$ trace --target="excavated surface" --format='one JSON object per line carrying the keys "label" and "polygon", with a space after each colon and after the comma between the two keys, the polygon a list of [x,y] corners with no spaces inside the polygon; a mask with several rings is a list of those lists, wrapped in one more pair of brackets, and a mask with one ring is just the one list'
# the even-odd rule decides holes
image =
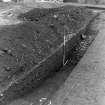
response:
{"label": "excavated surface", "polygon": [[[50,9],[39,9],[37,8],[25,13],[19,12],[22,14],[18,15],[17,16],[19,10],[13,11],[13,8],[12,10],[1,13],[1,17],[8,20],[8,21],[12,22],[11,20],[13,19],[13,23],[9,24],[5,22],[5,24],[1,24],[0,27],[0,85],[1,91],[6,87],[11,86],[11,82],[12,84],[21,77],[28,73],[31,68],[36,65],[51,54],[57,49],[58,49],[60,45],[64,43],[64,36],[68,35],[72,35],[72,37],[88,24],[91,19],[92,19],[93,15],[91,11],[85,8],[81,8],[81,7],[78,8],[66,6],[65,7]],[[17,22],[19,21],[19,23],[14,24],[14,21]],[[24,83],[23,85],[27,85],[29,84]]]}

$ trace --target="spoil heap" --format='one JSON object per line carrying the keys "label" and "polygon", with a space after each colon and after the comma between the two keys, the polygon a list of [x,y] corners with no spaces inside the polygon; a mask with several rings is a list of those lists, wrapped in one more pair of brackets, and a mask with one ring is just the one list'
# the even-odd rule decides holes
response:
{"label": "spoil heap", "polygon": [[12,20],[13,24],[6,25],[0,25],[0,88],[1,96],[0,101],[2,105],[6,105],[7,102],[10,101],[15,98],[26,93],[31,90],[35,87],[47,76],[52,72],[53,72],[61,68],[68,58],[71,50],[76,44],[80,39],[80,35],[83,34],[83,33],[90,22],[95,16],[89,9],[78,7],[65,6],[63,7],[56,8],[50,9],[44,9],[36,8],[29,11],[25,13],[20,14],[17,16],[18,11],[12,12],[14,13],[9,13],[9,10],[6,14],[10,15],[8,16],[10,17],[7,16],[8,21],[12,19],[16,22],[16,21],[20,21],[15,24]]}

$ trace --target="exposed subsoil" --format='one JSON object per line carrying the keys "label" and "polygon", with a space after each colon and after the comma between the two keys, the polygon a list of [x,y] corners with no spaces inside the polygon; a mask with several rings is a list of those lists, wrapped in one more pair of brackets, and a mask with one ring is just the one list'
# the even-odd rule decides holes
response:
{"label": "exposed subsoil", "polygon": [[[83,27],[86,22],[86,19],[84,18],[90,18],[87,16],[91,16],[91,11],[90,14],[87,10],[80,8],[75,8],[70,11],[68,6],[67,8],[51,10],[51,13],[50,10],[42,10],[36,9],[28,13],[27,12],[25,17],[23,13],[23,18],[25,22],[21,24],[21,23],[17,25],[5,26],[0,30],[1,35],[0,38],[1,42],[0,47],[1,54],[0,58],[2,61],[1,66],[0,81],[3,82],[7,78],[12,78],[13,75],[16,75],[22,72],[24,73],[34,65],[34,66],[39,62],[46,57],[63,42],[64,33],[66,35],[70,33],[77,33],[80,28]],[[53,16],[57,16],[58,17],[53,17]],[[35,14],[33,13],[34,11],[35,13]],[[31,12],[32,14],[32,15],[30,14]],[[39,12],[39,16],[38,14]]]}
{"label": "exposed subsoil", "polygon": [[[0,84],[1,92],[3,88],[5,93],[0,93],[2,102],[5,103],[5,97],[9,100],[11,95],[12,96],[15,94],[21,94],[22,92],[26,92],[27,89],[33,89],[35,85],[33,87],[33,83],[38,83],[37,80],[42,80],[42,79],[50,74],[50,69],[46,71],[43,71],[44,68],[39,71],[35,70],[35,74],[33,77],[33,72],[28,71],[40,62],[45,58],[54,52],[60,45],[64,43],[64,36],[71,35],[70,38],[72,38],[83,28],[87,25],[94,16],[91,11],[85,8],[78,7],[78,8],[66,6],[65,7],[50,9],[37,9],[37,8],[25,13],[23,13],[18,16],[15,14],[19,14],[16,11],[6,12],[0,14],[3,20],[3,18],[10,21],[14,24],[10,24],[3,22],[6,24],[1,24],[0,29],[0,80]],[[85,49],[89,46],[88,43],[92,42],[88,40],[86,41],[82,41],[80,45],[80,40],[84,40],[87,35],[86,36],[82,34],[80,39],[78,44],[79,46],[74,49],[71,53],[70,62],[71,60],[71,65],[72,69],[75,66],[82,55],[82,50],[83,50],[81,46],[85,46],[84,50]],[[73,57],[78,54],[79,49],[82,49],[80,50],[81,54],[80,53],[78,57]],[[14,22],[17,22],[17,20],[20,20],[20,23],[15,25]],[[71,47],[75,45],[76,41],[75,42],[71,42]],[[31,76],[28,78],[24,76],[28,76],[26,75]],[[11,90],[12,91],[8,91],[8,88]],[[11,21],[12,18],[15,21]],[[5,91],[4,87],[5,89],[6,87],[6,92]],[[78,34],[77,37],[79,37]],[[71,40],[72,41],[75,39]],[[52,60],[55,58],[51,59]]]}
{"label": "exposed subsoil", "polygon": [[[90,25],[92,26],[87,29],[86,33],[81,35],[81,40],[78,44],[72,51],[70,55],[70,59],[67,63],[60,71],[55,73],[55,74],[50,75],[44,82],[45,83],[43,83],[31,93],[25,96],[20,98],[21,99],[16,100],[9,105],[15,105],[13,104],[18,105],[50,105],[49,101],[48,100],[50,100],[50,99],[54,94],[62,85],[65,81],[72,71],[73,69],[77,64],[83,56],[86,51],[90,45],[97,35],[98,30],[97,30],[94,28],[93,28],[92,24],[95,24],[93,23]],[[68,67],[69,69],[69,70],[67,69]],[[48,103],[46,102],[48,101]]]}

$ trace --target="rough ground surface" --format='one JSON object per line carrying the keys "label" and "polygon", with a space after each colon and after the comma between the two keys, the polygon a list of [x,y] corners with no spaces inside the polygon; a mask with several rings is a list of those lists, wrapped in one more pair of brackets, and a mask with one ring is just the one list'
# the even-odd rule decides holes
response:
{"label": "rough ground surface", "polygon": [[[64,6],[64,7],[52,9],[37,9],[39,8],[33,9],[33,10],[26,13],[22,13],[18,8],[12,7],[13,8],[17,10],[10,9],[0,13],[2,19],[10,21],[13,24],[9,24],[4,21],[5,25],[1,23],[0,28],[0,89],[1,95],[0,93],[1,98],[0,99],[2,103],[6,104],[7,100],[9,101],[13,99],[21,94],[26,93],[29,91],[27,90],[32,90],[37,84],[47,76],[48,76],[50,72],[59,68],[63,65],[63,55],[67,56],[67,55],[63,53],[64,47],[63,49],[64,41],[64,36],[68,38],[66,39],[67,43],[69,37],[69,43],[66,49],[68,48],[68,53],[70,50],[78,41],[76,40],[79,39],[80,34],[84,32],[78,33],[81,31],[85,30],[86,27],[93,18],[94,16],[91,10],[85,8],[77,7]],[[19,19],[20,21],[21,22],[14,24],[14,22],[18,22]],[[51,58],[48,56],[53,55],[55,55]],[[56,50],[60,52],[56,54]],[[58,50],[60,46],[61,50]],[[49,58],[46,60],[47,56]],[[21,15],[18,14],[21,13]]]}
{"label": "rough ground surface", "polygon": [[[52,103],[49,105],[105,105],[105,13],[103,13],[100,17],[100,21],[98,25],[99,32],[97,37],[96,38],[94,42],[90,47],[82,59],[78,64],[73,71],[69,76],[65,83],[61,88],[55,95],[50,102]],[[46,105],[45,103],[44,105]]]}
{"label": "rough ground surface", "polygon": [[[23,97],[21,97],[17,100],[13,101],[10,105],[32,105],[30,104],[35,105],[44,105],[42,104],[46,103],[45,105],[49,104],[45,102],[50,99],[52,99],[50,98],[54,96],[56,91],[59,90],[59,89],[65,81],[69,75],[72,71],[75,66],[84,54],[86,50],[92,42],[96,36],[97,34],[97,30],[95,30],[97,29],[93,30],[93,25],[91,24],[84,35],[81,36],[82,39],[84,39],[77,43],[79,44],[70,52],[72,52],[69,57],[70,57],[70,60],[67,65],[54,75],[54,74],[45,80],[43,84],[42,84],[37,88],[35,88],[35,89],[32,93],[28,94]],[[70,69],[67,69],[68,68]]]}
{"label": "rough ground surface", "polygon": [[[9,27],[7,23],[7,27],[6,24],[4,25],[1,24],[0,35],[0,61],[1,59],[0,68],[1,68],[0,73],[0,80],[2,83],[5,79],[10,77],[18,72],[25,72],[26,68],[29,69],[33,66],[34,66],[39,62],[50,54],[62,43],[64,39],[64,35],[66,35],[72,33],[77,33],[79,29],[81,29],[86,23],[86,18],[90,18],[87,16],[91,16],[92,14],[86,10],[81,8],[75,8],[71,10],[70,9],[69,7],[65,8],[52,10],[44,10],[35,9],[25,14],[23,14],[23,17],[24,21],[19,23],[19,24],[14,25],[14,21]],[[8,14],[7,14],[5,13],[1,16],[2,18],[3,19],[9,14],[9,15],[14,15],[14,13],[12,14],[13,13],[10,14],[7,12]],[[7,18],[12,18],[8,16]],[[22,68],[22,71],[18,71],[21,70]],[[21,18],[21,16],[18,17]]]}

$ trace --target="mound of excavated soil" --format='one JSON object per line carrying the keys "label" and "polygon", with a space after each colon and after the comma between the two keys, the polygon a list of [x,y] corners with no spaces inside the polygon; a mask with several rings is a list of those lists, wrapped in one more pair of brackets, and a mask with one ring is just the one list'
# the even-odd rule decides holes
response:
{"label": "mound of excavated soil", "polygon": [[[35,87],[44,78],[50,74],[50,72],[54,71],[60,68],[62,65],[64,54],[64,35],[66,38],[66,45],[67,52],[66,52],[68,56],[70,51],[78,41],[79,34],[78,33],[84,30],[89,23],[93,18],[94,17],[93,13],[89,10],[85,8],[78,7],[78,8],[67,6],[63,7],[50,9],[41,9],[37,8],[33,9],[28,12],[20,14],[16,10],[14,13],[8,13],[11,11],[9,11],[5,14],[4,12],[4,18],[6,17],[8,21],[12,19],[16,22],[19,21],[21,22],[14,24],[15,23],[11,24],[0,25],[0,84],[1,98],[1,102],[6,104],[6,101],[12,99],[15,95],[17,96],[21,94],[25,93]],[[18,13],[19,15],[17,17],[16,13]],[[65,54],[66,58],[68,57]],[[2,13],[2,17],[3,19],[3,15]]]}

